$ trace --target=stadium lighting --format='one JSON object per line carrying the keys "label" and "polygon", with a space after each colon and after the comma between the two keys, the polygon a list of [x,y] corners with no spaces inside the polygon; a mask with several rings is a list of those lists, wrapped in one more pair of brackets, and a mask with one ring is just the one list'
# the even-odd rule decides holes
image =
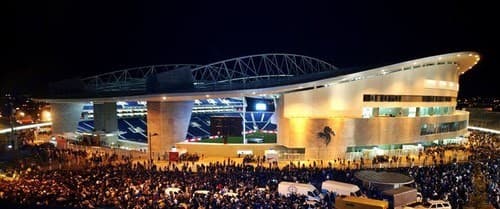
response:
{"label": "stadium lighting", "polygon": [[266,104],[262,103],[258,103],[255,105],[255,109],[258,110],[263,111],[267,110],[267,108]]}
{"label": "stadium lighting", "polygon": [[43,112],[42,110],[41,119],[43,121],[51,121],[51,113],[49,111],[45,110]]}

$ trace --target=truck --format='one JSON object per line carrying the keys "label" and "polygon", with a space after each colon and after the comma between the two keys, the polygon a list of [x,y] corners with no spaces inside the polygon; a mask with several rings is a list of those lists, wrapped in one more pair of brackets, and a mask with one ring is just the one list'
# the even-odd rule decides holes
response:
{"label": "truck", "polygon": [[405,206],[409,204],[412,204],[421,201],[421,198],[418,198],[419,192],[418,194],[417,189],[411,187],[405,186],[401,186],[401,187],[384,191],[381,193],[382,199],[387,200],[389,203],[389,207],[392,208],[397,209],[401,209]]}
{"label": "truck", "polygon": [[371,199],[362,197],[347,196],[345,197],[337,197],[335,200],[335,208],[338,209],[387,209],[389,208],[389,204],[387,201]]}
{"label": "truck", "polygon": [[301,183],[289,182],[283,181],[278,184],[278,194],[288,196],[292,194],[303,195],[307,196],[307,199],[310,200],[319,202],[322,198],[322,194],[316,189],[316,187],[311,184]]}
{"label": "truck", "polygon": [[360,189],[357,185],[336,181],[331,180],[327,180],[322,183],[321,189],[324,191],[328,191],[334,193],[339,196],[352,196],[359,197],[363,196],[361,192],[360,193]]}

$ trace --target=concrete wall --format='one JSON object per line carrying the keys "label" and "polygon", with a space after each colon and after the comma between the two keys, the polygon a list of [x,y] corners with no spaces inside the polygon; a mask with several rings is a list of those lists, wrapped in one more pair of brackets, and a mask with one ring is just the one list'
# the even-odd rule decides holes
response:
{"label": "concrete wall", "polygon": [[117,118],[116,103],[114,102],[110,102],[106,103],[95,103],[93,104],[94,116],[94,128],[98,131],[103,131],[103,130],[108,133],[118,131],[118,123]]}
{"label": "concrete wall", "polygon": [[[421,124],[432,123],[436,124],[448,122],[468,120],[468,112],[457,111],[455,115],[445,116],[421,117],[394,117],[372,118],[367,119],[361,118],[331,118],[327,119],[311,118],[291,118],[286,120],[289,125],[289,129],[284,131],[288,137],[283,144],[281,140],[279,143],[289,147],[306,147],[306,158],[330,158],[336,156],[342,156],[348,146],[373,145],[416,143],[420,143],[440,139],[453,137],[465,134],[467,130],[463,129],[455,132],[451,132],[421,136],[420,131]],[[324,126],[329,126],[335,131],[336,135],[332,137],[330,144],[326,147],[322,140],[317,137],[317,133],[323,130]]]}
{"label": "concrete wall", "polygon": [[152,136],[150,141],[153,155],[154,156],[159,153],[162,154],[169,151],[172,146],[179,142],[183,142],[186,136],[189,123],[190,122],[193,103],[192,101],[188,101],[184,102],[147,102],[147,119],[148,135],[155,133],[159,135],[155,136]]}
{"label": "concrete wall", "polygon": [[456,106],[456,102],[363,102],[363,94],[413,95],[428,96],[446,96],[457,97],[458,90],[431,88],[425,88],[425,80],[437,80],[458,83],[458,73],[455,65],[449,64],[402,71],[381,76],[374,77],[361,80],[337,84],[330,86],[311,90],[288,93],[284,95],[285,100],[284,117],[313,117],[317,118],[334,117],[361,117],[363,107],[417,107],[440,106]]}
{"label": "concrete wall", "polygon": [[77,130],[78,122],[80,119],[84,104],[82,103],[52,103],[51,106],[52,128],[52,134],[58,134],[66,132],[74,132]]}
{"label": "concrete wall", "polygon": [[[456,106],[456,101],[446,102],[363,102],[363,94],[409,95],[428,96],[446,96],[457,97],[458,89],[434,87],[426,85],[426,81],[431,80],[458,83],[458,76],[456,65],[446,64],[402,71],[355,81],[337,84],[327,87],[289,93],[280,98],[281,111],[278,127],[278,143],[288,147],[306,147],[306,158],[330,158],[342,155],[348,146],[414,143],[457,136],[464,134],[466,130],[433,135],[421,136],[419,131],[423,123],[438,123],[468,120],[469,116],[467,112],[457,111],[451,115],[423,117],[382,117],[362,118],[362,107],[409,107]],[[336,133],[328,147],[317,137],[317,133],[321,131],[326,126],[330,126]]]}
{"label": "concrete wall", "polygon": [[263,156],[266,149],[267,150],[276,147],[276,144],[230,144],[210,143],[188,142],[183,142],[181,143],[177,143],[176,147],[180,149],[184,149],[191,153],[196,153],[200,155],[200,157],[202,153],[205,157],[237,157],[237,150],[251,150],[254,155]]}

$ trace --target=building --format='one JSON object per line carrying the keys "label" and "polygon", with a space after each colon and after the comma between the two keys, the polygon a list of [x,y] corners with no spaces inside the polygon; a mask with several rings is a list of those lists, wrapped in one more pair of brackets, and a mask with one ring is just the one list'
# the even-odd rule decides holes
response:
{"label": "building", "polygon": [[[469,116],[468,112],[455,109],[459,86],[458,77],[474,66],[480,59],[476,52],[458,52],[413,60],[383,67],[353,72],[340,69],[326,62],[306,56],[283,54],[264,54],[236,58],[205,65],[171,65],[142,67],[113,72],[79,80],[65,81],[51,85],[53,94],[41,100],[52,104],[53,132],[76,131],[83,104],[92,102],[95,129],[109,131],[117,131],[117,110],[116,105],[118,101],[147,101],[147,132],[159,134],[150,138],[152,152],[164,153],[173,146],[185,141],[193,112],[197,111],[195,101],[222,98],[242,98],[239,106],[233,107],[244,114],[247,109],[246,98],[259,96],[274,100],[273,112],[278,131],[277,144],[287,149],[302,149],[306,158],[331,158],[340,153],[369,149],[400,148],[404,146],[451,140],[466,133]],[[331,143],[326,144],[318,135],[326,127],[332,128]],[[224,155],[220,148],[208,148],[214,153]],[[250,150],[255,145],[248,145]],[[229,148],[231,153],[237,153]]]}

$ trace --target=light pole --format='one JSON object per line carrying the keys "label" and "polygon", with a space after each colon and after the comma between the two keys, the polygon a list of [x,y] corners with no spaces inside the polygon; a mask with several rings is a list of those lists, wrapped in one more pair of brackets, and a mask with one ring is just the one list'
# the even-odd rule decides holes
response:
{"label": "light pole", "polygon": [[15,150],[17,150],[18,146],[17,145],[17,141],[14,130],[14,124],[16,120],[16,114],[18,109],[16,109],[13,107],[14,105],[12,101],[12,97],[9,97],[9,110],[11,110],[10,115],[10,126],[11,130],[10,135],[10,141],[11,147]]}
{"label": "light pole", "polygon": [[149,158],[149,162],[151,163],[153,162],[152,157],[151,145],[152,143],[151,138],[152,140],[152,136],[158,136],[158,134],[156,133],[149,133],[148,142],[148,146]]}

